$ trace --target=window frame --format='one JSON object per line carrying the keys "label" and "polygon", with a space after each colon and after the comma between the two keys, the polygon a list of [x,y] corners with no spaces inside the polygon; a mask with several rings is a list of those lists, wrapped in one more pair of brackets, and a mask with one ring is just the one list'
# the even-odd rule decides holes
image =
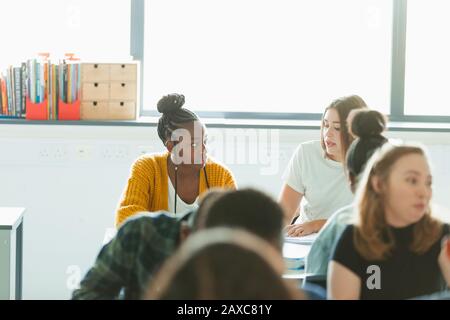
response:
{"label": "window frame", "polygon": [[[389,115],[390,121],[401,122],[450,122],[450,116],[405,115],[404,105],[405,83],[406,43],[407,0],[393,0],[392,42],[391,85]],[[140,61],[140,89],[144,87],[144,67],[145,63],[144,54],[145,28],[145,0],[131,0],[131,16],[130,53],[133,58]],[[321,120],[322,113],[278,113],[256,112],[236,112],[214,111],[200,111],[196,113],[201,117],[208,118],[272,120]],[[159,116],[156,110],[144,110],[143,105],[143,89],[141,89],[140,94],[139,117],[152,117]]]}

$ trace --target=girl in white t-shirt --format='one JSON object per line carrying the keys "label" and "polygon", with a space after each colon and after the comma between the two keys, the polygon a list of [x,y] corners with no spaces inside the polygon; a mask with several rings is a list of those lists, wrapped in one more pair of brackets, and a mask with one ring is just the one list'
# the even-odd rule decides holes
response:
{"label": "girl in white t-shirt", "polygon": [[[279,200],[286,213],[286,223],[293,221],[295,214],[299,211],[297,222],[288,226],[286,230],[288,236],[304,236],[319,231],[326,221],[335,210],[351,203],[353,199],[346,177],[342,163],[348,148],[353,139],[348,130],[346,120],[351,110],[367,107],[363,99],[356,95],[336,99],[325,109],[322,119],[320,134],[320,140],[301,143],[294,153],[283,176],[284,184],[282,188]],[[299,210],[300,202],[304,196],[305,201]]]}

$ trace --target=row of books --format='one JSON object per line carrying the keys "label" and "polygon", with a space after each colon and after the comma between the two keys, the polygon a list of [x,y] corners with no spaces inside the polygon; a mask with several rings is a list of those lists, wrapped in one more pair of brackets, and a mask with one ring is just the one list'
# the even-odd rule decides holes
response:
{"label": "row of books", "polygon": [[25,109],[26,101],[25,103],[27,85],[26,84],[26,64],[22,63],[20,67],[15,67],[11,66],[5,71],[0,74],[0,116],[16,117],[18,118],[25,117]]}
{"label": "row of books", "polygon": [[48,120],[58,120],[59,102],[70,103],[77,101],[80,97],[81,85],[81,67],[80,63],[68,63],[65,59],[56,64],[47,59],[32,59],[22,63],[20,66],[11,66],[5,71],[0,74],[0,117],[5,117],[22,118],[26,117],[27,105],[44,103]]}

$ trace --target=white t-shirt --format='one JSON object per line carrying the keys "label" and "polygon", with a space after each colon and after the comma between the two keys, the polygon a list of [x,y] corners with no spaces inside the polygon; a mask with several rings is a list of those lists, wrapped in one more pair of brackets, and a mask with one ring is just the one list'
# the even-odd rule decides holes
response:
{"label": "white t-shirt", "polygon": [[291,159],[283,175],[284,182],[296,191],[304,195],[304,200],[300,212],[300,216],[295,223],[302,223],[313,220],[322,219],[328,219],[336,210],[352,203],[353,197],[350,187],[345,174],[343,165],[326,157],[319,141],[311,141],[300,144]]}
{"label": "white t-shirt", "polygon": [[[198,196],[192,204],[189,204],[185,203],[177,194],[177,210],[176,215],[178,215],[185,212],[189,210],[198,208]],[[175,190],[169,177],[168,180],[168,211],[174,215],[174,208]]]}

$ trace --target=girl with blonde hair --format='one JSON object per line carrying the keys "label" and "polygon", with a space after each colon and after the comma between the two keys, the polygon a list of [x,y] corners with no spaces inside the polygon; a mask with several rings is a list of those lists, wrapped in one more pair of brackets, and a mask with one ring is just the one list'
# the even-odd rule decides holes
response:
{"label": "girl with blonde hair", "polygon": [[449,226],[432,217],[430,207],[432,192],[432,176],[424,149],[420,146],[403,144],[394,146],[388,143],[375,153],[367,165],[357,191],[356,204],[359,216],[359,220],[356,225],[349,225],[342,234],[337,244],[328,268],[328,297],[335,299],[404,299],[433,293],[441,290],[450,285],[450,258],[446,253],[446,246],[448,242],[445,237],[449,232]]}

